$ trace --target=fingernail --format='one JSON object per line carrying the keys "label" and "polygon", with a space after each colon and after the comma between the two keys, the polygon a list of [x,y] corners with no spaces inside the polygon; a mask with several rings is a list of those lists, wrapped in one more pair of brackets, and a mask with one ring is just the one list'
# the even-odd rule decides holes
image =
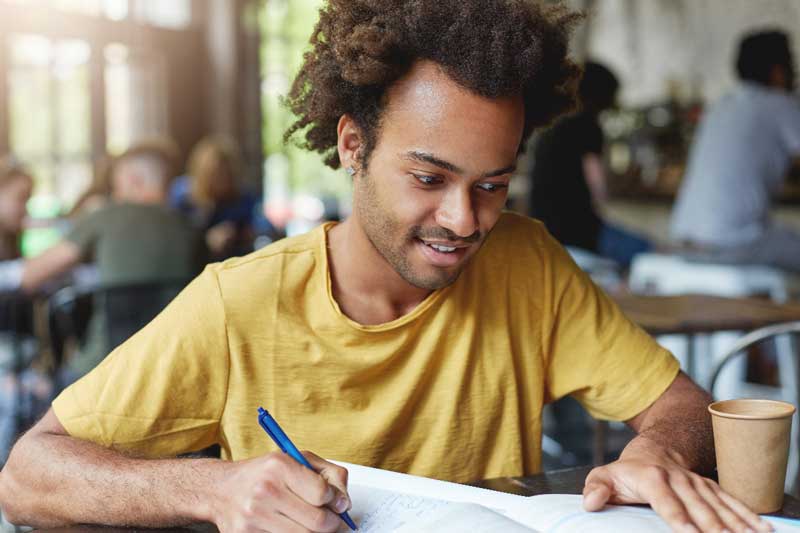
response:
{"label": "fingernail", "polygon": [[348,500],[345,496],[341,495],[336,499],[334,507],[337,513],[341,513],[347,510],[349,504]]}
{"label": "fingernail", "polygon": [[761,530],[765,532],[770,533],[775,531],[774,528],[771,523],[770,523],[762,518],[761,517],[759,524]]}
{"label": "fingernail", "polygon": [[700,533],[694,525],[690,524],[685,524],[682,529],[684,533]]}

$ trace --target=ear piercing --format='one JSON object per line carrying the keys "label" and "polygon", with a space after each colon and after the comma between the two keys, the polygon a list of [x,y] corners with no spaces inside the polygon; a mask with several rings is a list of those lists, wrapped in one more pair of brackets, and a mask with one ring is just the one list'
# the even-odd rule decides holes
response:
{"label": "ear piercing", "polygon": [[355,171],[353,167],[346,167],[345,172],[351,177],[353,177],[355,175]]}

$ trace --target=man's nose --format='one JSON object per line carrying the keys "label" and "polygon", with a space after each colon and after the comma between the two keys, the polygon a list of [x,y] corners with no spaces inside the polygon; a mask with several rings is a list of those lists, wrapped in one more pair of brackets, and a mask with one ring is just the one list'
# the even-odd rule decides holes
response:
{"label": "man's nose", "polygon": [[454,189],[446,194],[436,214],[436,221],[438,225],[449,230],[460,238],[467,238],[477,232],[479,226],[476,212],[470,192],[458,189]]}

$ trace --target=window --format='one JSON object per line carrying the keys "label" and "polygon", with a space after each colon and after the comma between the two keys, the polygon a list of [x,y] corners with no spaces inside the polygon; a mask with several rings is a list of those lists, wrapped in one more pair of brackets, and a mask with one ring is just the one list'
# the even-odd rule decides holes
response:
{"label": "window", "polygon": [[119,155],[136,140],[168,134],[167,113],[166,65],[161,57],[151,55],[141,51],[133,50],[121,43],[111,43],[104,48],[105,68],[106,140],[106,150],[113,155]]}
{"label": "window", "polygon": [[115,21],[119,21],[131,18],[135,21],[163,28],[182,29],[192,25],[192,0],[1,0],[8,3],[24,4],[28,6],[53,8],[78,14],[99,17],[104,17]]}
{"label": "window", "polygon": [[[95,159],[103,156],[105,151],[115,155],[127,149],[135,140],[168,134],[168,71],[166,54],[151,44],[144,50],[121,43],[106,43],[95,37],[107,22],[100,18],[87,20],[85,33],[91,37],[85,40],[54,34],[27,33],[23,30],[13,33],[0,34],[0,46],[4,46],[8,66],[0,80],[5,81],[7,100],[0,103],[7,108],[8,124],[7,139],[9,150],[30,168],[36,182],[31,211],[36,218],[57,216],[68,211],[92,182]],[[100,17],[127,18],[129,7],[147,5],[141,0],[30,0],[30,4]],[[151,18],[171,11],[154,9],[147,12]],[[17,2],[0,0],[0,8]],[[176,23],[178,10],[171,15]],[[191,13],[188,0],[184,8]]]}
{"label": "window", "polygon": [[336,172],[325,166],[320,155],[283,143],[283,134],[293,120],[293,116],[281,103],[281,98],[287,94],[293,78],[301,65],[303,52],[308,46],[308,40],[316,23],[322,0],[269,0],[263,5],[260,17],[262,36],[261,62],[262,66],[262,107],[264,115],[263,136],[266,161],[265,174],[267,195],[271,202],[279,202],[289,195],[310,195],[346,199],[350,188],[349,178],[342,172]]}
{"label": "window", "polygon": [[135,15],[138,21],[160,27],[177,29],[184,28],[190,25],[192,20],[192,12],[190,0],[138,0],[135,4]]}
{"label": "window", "polygon": [[92,172],[90,139],[91,127],[89,76],[90,47],[87,42],[76,39],[52,40],[40,35],[15,34],[9,40],[11,62],[8,75],[9,93],[9,138],[12,151],[30,167],[36,180],[36,195],[39,202],[58,202],[60,207],[71,205],[91,181]]}

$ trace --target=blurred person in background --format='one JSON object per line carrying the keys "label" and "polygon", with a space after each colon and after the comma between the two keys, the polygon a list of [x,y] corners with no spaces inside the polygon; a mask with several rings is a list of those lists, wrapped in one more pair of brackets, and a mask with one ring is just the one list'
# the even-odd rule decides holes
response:
{"label": "blurred person in background", "polygon": [[688,168],[678,194],[671,221],[672,237],[684,245],[687,254],[701,259],[729,263],[749,263],[769,265],[800,273],[800,234],[775,224],[770,217],[771,196],[779,191],[793,161],[800,156],[800,102],[793,93],[795,72],[788,35],[779,31],[764,31],[747,35],[741,40],[736,65],[740,83],[710,109],[702,121],[691,152]]}
{"label": "blurred person in background", "polygon": [[98,158],[94,163],[94,170],[92,183],[90,185],[77,200],[68,214],[68,218],[74,218],[101,208],[107,204],[111,199],[111,174],[113,166],[113,157],[105,155]]}
{"label": "blurred person in background", "polygon": [[[82,262],[93,259],[97,265],[101,289],[142,284],[185,283],[199,272],[206,259],[201,239],[185,217],[167,206],[167,194],[170,178],[173,174],[173,159],[162,143],[153,142],[135,145],[115,161],[111,173],[112,198],[108,204],[79,218],[63,240],[36,257],[25,262],[20,284],[26,292],[35,292],[49,281],[69,271]],[[65,384],[86,373],[99,363],[110,350],[106,322],[101,303],[96,300],[86,341],[64,371]]]}
{"label": "blurred person in background", "polygon": [[0,159],[0,261],[17,259],[21,256],[20,241],[23,228],[23,223],[27,215],[26,206],[31,196],[33,188],[33,179],[25,169],[11,157]]}
{"label": "blurred person in background", "polygon": [[26,206],[33,192],[33,180],[29,172],[12,157],[0,158],[0,466],[4,463],[13,442],[21,430],[26,429],[46,411],[52,394],[52,386],[43,372],[28,367],[38,351],[34,336],[32,301],[16,292],[24,263],[21,257],[21,238],[27,213]]}
{"label": "blurred person in background", "polygon": [[27,203],[32,195],[33,187],[33,179],[26,169],[12,157],[0,158],[0,291],[14,290],[18,287],[22,272],[21,247],[21,239],[24,221],[27,215]]}
{"label": "blurred person in background", "polygon": [[541,135],[536,145],[531,176],[532,188],[530,206],[532,216],[541,220],[550,232],[562,245],[580,248],[612,259],[624,267],[628,267],[633,257],[652,248],[651,244],[644,238],[605,222],[601,213],[606,199],[607,169],[603,159],[604,137],[598,118],[602,112],[614,106],[620,82],[609,69],[599,63],[587,62],[579,86],[580,108],[577,113],[562,119]]}
{"label": "blurred person in background", "polygon": [[241,166],[238,148],[230,141],[214,138],[205,138],[196,145],[189,158],[188,173],[175,179],[170,190],[170,204],[188,216],[194,225],[204,233],[211,260],[218,261],[234,256],[244,255],[252,251],[255,235],[253,224],[258,198],[243,187],[239,180]]}

